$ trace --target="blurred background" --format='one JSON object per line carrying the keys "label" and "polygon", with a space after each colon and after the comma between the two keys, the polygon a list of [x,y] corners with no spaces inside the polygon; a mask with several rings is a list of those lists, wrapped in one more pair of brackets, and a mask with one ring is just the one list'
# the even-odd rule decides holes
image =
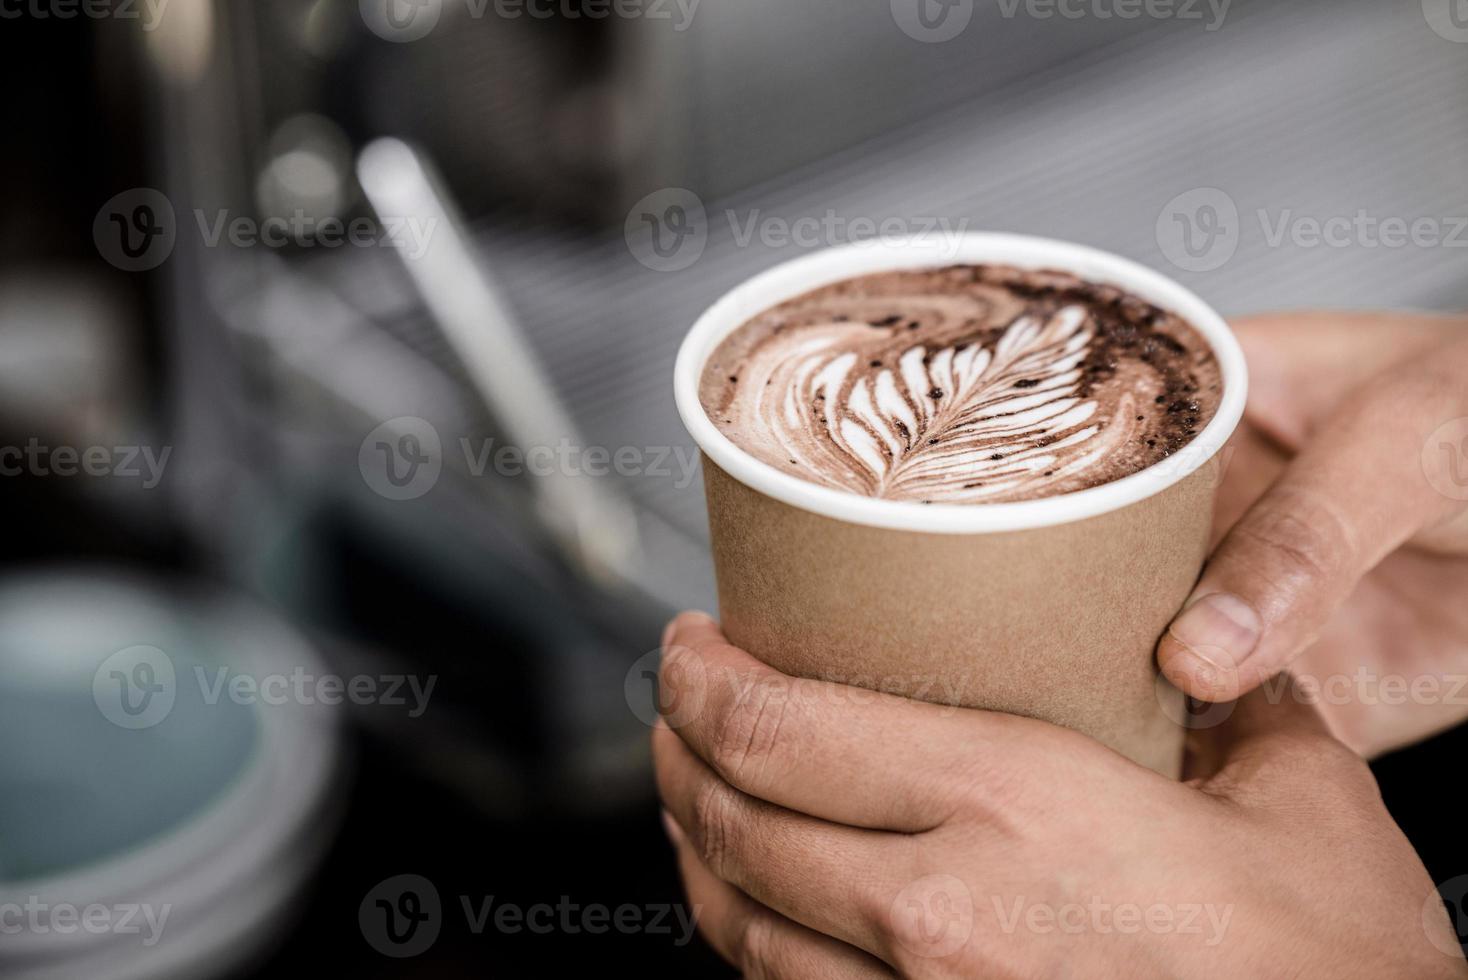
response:
{"label": "blurred background", "polygon": [[[676,343],[702,308],[736,282],[789,256],[870,236],[989,229],[1061,236],[1131,256],[1178,278],[1229,314],[1301,306],[1468,308],[1468,11],[1459,0],[1219,0],[1143,6],[1111,0],[80,0],[0,0],[0,196],[0,765],[0,907],[31,924],[0,931],[0,975],[32,978],[262,976],[302,964],[364,977],[447,977],[632,967],[645,976],[728,975],[691,931],[655,803],[646,746],[660,626],[675,608],[714,606],[696,456],[673,411],[670,378]],[[1377,763],[1387,802],[1440,883],[1468,872],[1459,819],[1437,789],[1466,749],[1459,732]],[[1388,218],[1437,230],[1395,246],[1368,229]],[[1345,236],[1310,237],[1307,222],[1349,221]]]}

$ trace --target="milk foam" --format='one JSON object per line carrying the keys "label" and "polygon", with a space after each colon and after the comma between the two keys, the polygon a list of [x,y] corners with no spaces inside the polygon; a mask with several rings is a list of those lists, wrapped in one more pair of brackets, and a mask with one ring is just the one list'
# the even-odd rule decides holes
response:
{"label": "milk foam", "polygon": [[812,482],[870,497],[937,503],[969,504],[1035,498],[1098,485],[1143,468],[1189,441],[1217,406],[1218,368],[1202,340],[1180,321],[1117,292],[1049,273],[1037,286],[1035,274],[989,266],[884,275],[832,286],[776,308],[740,328],[711,358],[700,389],[705,409],[731,440],[755,457]]}

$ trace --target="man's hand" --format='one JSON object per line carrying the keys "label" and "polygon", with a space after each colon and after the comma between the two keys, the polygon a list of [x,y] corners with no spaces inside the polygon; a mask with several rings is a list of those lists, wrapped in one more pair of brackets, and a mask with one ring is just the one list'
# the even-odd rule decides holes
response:
{"label": "man's hand", "polygon": [[1245,421],[1227,463],[1217,522],[1219,542],[1194,593],[1158,648],[1159,667],[1174,684],[1203,701],[1230,701],[1289,668],[1314,696],[1335,735],[1368,757],[1412,742],[1468,719],[1468,326],[1461,318],[1372,314],[1302,314],[1247,319],[1234,324],[1251,365],[1252,385]]}
{"label": "man's hand", "polygon": [[684,613],[665,635],[661,701],[671,714],[652,734],[658,782],[690,898],[700,908],[700,927],[716,949],[751,977],[1217,977],[1461,977],[1466,972],[1445,912],[1419,859],[1385,811],[1367,765],[1328,734],[1316,710],[1288,696],[1273,705],[1260,693],[1240,701],[1227,723],[1201,733],[1187,784],[1172,783],[1074,732],[1030,719],[909,701],[856,688],[783,676],[729,645],[708,616]]}

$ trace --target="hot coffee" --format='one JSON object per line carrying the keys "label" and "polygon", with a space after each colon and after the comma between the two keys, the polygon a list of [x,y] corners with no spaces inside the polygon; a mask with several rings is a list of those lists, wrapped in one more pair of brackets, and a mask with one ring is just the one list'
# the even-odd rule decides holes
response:
{"label": "hot coffee", "polygon": [[1183,318],[1114,286],[1092,283],[1064,272],[1027,270],[1000,265],[962,265],[945,268],[885,272],[839,281],[778,305],[734,329],[704,364],[699,393],[704,410],[726,437],[755,458],[803,480],[869,497],[928,503],[981,504],[1048,497],[1099,486],[1141,471],[1185,448],[1217,412],[1222,390],[1219,366],[1208,343]]}

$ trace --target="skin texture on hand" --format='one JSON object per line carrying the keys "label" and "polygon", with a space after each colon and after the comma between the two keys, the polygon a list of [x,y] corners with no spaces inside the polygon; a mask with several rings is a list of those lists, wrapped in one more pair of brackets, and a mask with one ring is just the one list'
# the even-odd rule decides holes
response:
{"label": "skin texture on hand", "polygon": [[1227,451],[1216,524],[1219,539],[1193,595],[1158,647],[1159,666],[1173,683],[1200,700],[1225,702],[1262,685],[1288,667],[1302,686],[1308,682],[1331,729],[1341,740],[1368,757],[1414,742],[1468,719],[1468,382],[1468,322],[1458,318],[1412,315],[1311,313],[1243,319],[1234,325],[1250,364],[1253,382],[1243,427]]}
{"label": "skin texture on hand", "polygon": [[1172,783],[1079,734],[1032,719],[911,701],[843,685],[787,677],[728,644],[711,618],[690,612],[665,633],[660,702],[666,718],[652,733],[656,771],[667,823],[701,930],[714,947],[751,978],[1306,977],[1443,978],[1468,975],[1445,911],[1418,857],[1387,814],[1365,762],[1329,735],[1316,709],[1288,695],[1274,703],[1261,691],[1240,701],[1224,723],[1195,733],[1187,783]]}

